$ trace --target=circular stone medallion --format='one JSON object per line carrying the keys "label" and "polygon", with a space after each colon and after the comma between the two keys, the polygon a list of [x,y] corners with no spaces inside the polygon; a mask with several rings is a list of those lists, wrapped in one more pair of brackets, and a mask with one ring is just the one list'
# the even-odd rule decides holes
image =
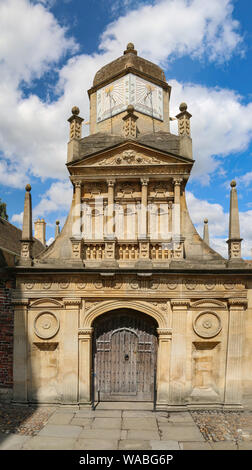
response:
{"label": "circular stone medallion", "polygon": [[53,338],[51,337],[55,336],[59,329],[59,321],[55,314],[54,314],[50,312],[42,312],[37,315],[34,322],[34,329],[36,334],[39,338],[46,339]]}
{"label": "circular stone medallion", "polygon": [[221,325],[221,321],[219,317],[216,313],[212,312],[201,312],[201,313],[197,315],[193,324],[193,328],[197,335],[204,338],[210,338],[215,336],[220,332],[222,327]]}

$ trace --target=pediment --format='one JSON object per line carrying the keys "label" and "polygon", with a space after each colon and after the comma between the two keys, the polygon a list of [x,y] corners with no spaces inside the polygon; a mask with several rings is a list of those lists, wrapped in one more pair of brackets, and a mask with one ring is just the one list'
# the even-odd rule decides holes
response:
{"label": "pediment", "polygon": [[47,298],[41,298],[31,302],[30,307],[31,308],[39,307],[40,308],[60,308],[64,307],[62,303],[62,302],[59,301],[55,299]]}
{"label": "pediment", "polygon": [[121,145],[116,148],[100,152],[100,153],[89,157],[85,157],[77,162],[73,162],[71,166],[76,168],[87,167],[115,167],[119,168],[121,167],[142,166],[173,165],[188,165],[192,166],[193,162],[187,158],[157,151],[151,150],[136,144],[129,145]]}
{"label": "pediment", "polygon": [[191,305],[192,308],[209,309],[220,308],[225,309],[227,308],[226,304],[218,300],[209,299],[204,299],[193,302]]}

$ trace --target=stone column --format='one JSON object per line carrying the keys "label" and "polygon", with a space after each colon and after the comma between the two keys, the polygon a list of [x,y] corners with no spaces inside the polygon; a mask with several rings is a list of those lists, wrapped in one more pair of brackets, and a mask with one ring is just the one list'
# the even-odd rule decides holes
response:
{"label": "stone column", "polygon": [[149,250],[150,250],[149,244],[148,231],[148,186],[149,178],[142,178],[141,180],[142,186],[141,199],[140,222],[138,225],[139,251],[139,258],[142,260],[149,260],[150,256]]}
{"label": "stone column", "polygon": [[91,379],[92,357],[92,340],[93,328],[86,328],[84,329],[79,329],[79,403],[89,403],[91,400]]}
{"label": "stone column", "polygon": [[21,250],[20,265],[31,266],[33,262],[33,248],[32,225],[32,206],[31,193],[30,195],[31,189],[31,185],[27,184],[25,188],[26,189],[24,205],[23,220],[22,234],[21,245]]}
{"label": "stone column", "polygon": [[180,205],[181,191],[181,184],[183,180],[182,178],[173,178],[174,188],[174,200],[172,218],[172,234],[174,254],[174,258],[179,259],[183,259],[183,244],[181,238],[181,209]]}
{"label": "stone column", "polygon": [[62,370],[62,398],[64,404],[76,404],[78,401],[78,336],[79,314],[81,300],[79,299],[74,300],[70,299],[65,299],[64,302],[65,305],[64,320],[62,338],[63,359]]}
{"label": "stone column", "polygon": [[168,204],[168,232],[170,235],[170,239],[172,236],[172,215],[173,205],[172,201],[169,201]]}
{"label": "stone column", "polygon": [[247,299],[237,299],[234,298],[229,300],[229,326],[228,333],[227,356],[226,375],[225,398],[225,406],[241,405],[242,401],[242,367],[243,347],[245,331],[245,325],[244,312],[247,305]]}
{"label": "stone column", "polygon": [[187,299],[182,299],[180,300],[172,300],[171,303],[173,311],[172,320],[172,334],[171,357],[170,393],[170,399],[172,404],[185,404],[186,386],[186,361],[187,357],[186,350],[187,326],[187,312],[191,302]]}
{"label": "stone column", "polygon": [[233,179],[230,184],[231,188],[230,195],[230,203],[229,226],[229,239],[227,240],[228,248],[228,254],[229,262],[234,263],[239,262],[243,261],[241,259],[241,244],[242,240],[240,237],[239,211],[238,208],[238,199],[236,187],[236,183]]}
{"label": "stone column", "polygon": [[114,221],[114,190],[115,180],[111,179],[107,181],[108,185],[108,195],[107,218],[107,227],[105,239],[105,259],[107,260],[111,260],[111,261],[115,260],[115,244]]}
{"label": "stone column", "polygon": [[82,257],[82,235],[81,231],[82,227],[82,212],[81,197],[81,193],[82,185],[80,181],[74,181],[75,193],[73,213],[72,238],[71,236],[72,248],[72,258],[78,262]]}
{"label": "stone column", "polygon": [[161,404],[162,403],[169,403],[169,387],[170,365],[171,339],[172,329],[167,329],[159,328],[157,329],[158,337],[158,347],[157,370],[157,402]]}
{"label": "stone column", "polygon": [[15,305],[14,316],[14,340],[13,363],[13,402],[23,403],[27,402],[27,393],[28,369],[27,365],[28,357],[28,337],[27,332],[28,310],[27,312],[28,300],[22,301],[12,301]]}

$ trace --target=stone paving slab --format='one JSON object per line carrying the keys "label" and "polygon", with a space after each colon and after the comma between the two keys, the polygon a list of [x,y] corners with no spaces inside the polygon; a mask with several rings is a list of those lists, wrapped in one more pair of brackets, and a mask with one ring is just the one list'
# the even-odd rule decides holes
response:
{"label": "stone paving slab", "polygon": [[122,423],[122,429],[128,429],[151,430],[157,430],[157,423],[155,417],[145,418],[147,417],[142,418],[138,417],[140,418],[123,418]]}
{"label": "stone paving slab", "polygon": [[161,440],[165,440],[188,441],[204,441],[204,439],[202,435],[196,426],[186,426],[171,424],[169,428],[168,426],[162,427],[160,426],[159,430],[161,431]]}
{"label": "stone paving slab", "polygon": [[58,437],[40,436],[36,436],[31,438],[24,444],[23,449],[26,450],[72,450],[74,447],[76,440],[75,438]]}
{"label": "stone paving slab", "polygon": [[107,429],[120,429],[121,427],[121,419],[119,418],[105,418],[95,417],[93,422],[92,423],[92,428]]}
{"label": "stone paving slab", "polygon": [[70,423],[71,425],[75,425],[87,428],[91,428],[92,423],[94,420],[94,418],[82,417],[78,417],[78,415],[75,415],[77,416],[73,418]]}
{"label": "stone paving slab", "polygon": [[192,442],[188,441],[189,442],[179,442],[179,448],[182,450],[213,450],[208,442],[195,442],[197,441]]}
{"label": "stone paving slab", "polygon": [[252,442],[238,442],[238,449],[241,450],[252,450]]}
{"label": "stone paving slab", "polygon": [[151,449],[154,450],[180,450],[179,443],[176,441],[171,440],[167,441],[159,441],[161,440],[153,441],[151,439],[150,443]]}
{"label": "stone paving slab", "polygon": [[160,440],[160,437],[158,431],[150,430],[128,430],[127,433],[127,439],[130,440],[134,439],[136,440],[140,439],[141,440]]}
{"label": "stone paving slab", "polygon": [[110,439],[115,439],[119,440],[121,436],[121,430],[119,429],[103,429],[97,428],[99,429],[86,429],[82,430],[79,436],[79,439],[105,439],[103,438]]}
{"label": "stone paving slab", "polygon": [[75,415],[74,413],[69,413],[63,412],[65,413],[59,413],[59,412],[54,414],[49,418],[48,423],[51,424],[55,424],[62,425],[69,424]]}
{"label": "stone paving slab", "polygon": [[[155,419],[158,414],[150,411],[146,411],[136,410],[135,411],[131,410],[123,410],[122,413],[122,417],[125,418],[142,418],[146,417]],[[167,412],[166,417],[168,414]]]}
{"label": "stone paving slab", "polygon": [[221,441],[217,442],[210,442],[210,445],[213,450],[237,450],[237,446],[235,442],[229,441]]}
{"label": "stone paving slab", "polygon": [[83,429],[79,426],[69,425],[58,425],[48,424],[37,434],[40,436],[45,436],[50,437],[48,436],[55,437],[70,437],[77,438],[80,434],[82,430]]}
{"label": "stone paving slab", "polygon": [[151,445],[149,441],[133,440],[123,440],[119,441],[119,449],[122,450],[151,450]]}
{"label": "stone paving slab", "polygon": [[75,442],[74,449],[75,450],[117,450],[118,448],[118,440],[94,439],[79,439]]}
{"label": "stone paving slab", "polygon": [[29,436],[15,434],[11,434],[7,435],[2,433],[0,433],[0,450],[20,450],[25,443],[27,441],[32,438]]}
{"label": "stone paving slab", "polygon": [[193,419],[189,412],[170,412],[168,418],[169,422],[180,423],[186,424],[187,423],[194,425],[195,424]]}

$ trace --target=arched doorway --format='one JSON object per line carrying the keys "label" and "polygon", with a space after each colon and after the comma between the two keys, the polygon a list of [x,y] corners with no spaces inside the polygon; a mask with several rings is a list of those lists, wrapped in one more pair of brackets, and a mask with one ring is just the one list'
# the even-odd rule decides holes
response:
{"label": "arched doorway", "polygon": [[95,394],[96,400],[99,392],[101,401],[150,401],[153,399],[154,381],[154,371],[156,367],[157,347],[157,322],[152,318],[140,312],[129,309],[121,308],[104,314],[95,319],[92,325],[94,329],[93,352],[93,363]]}

